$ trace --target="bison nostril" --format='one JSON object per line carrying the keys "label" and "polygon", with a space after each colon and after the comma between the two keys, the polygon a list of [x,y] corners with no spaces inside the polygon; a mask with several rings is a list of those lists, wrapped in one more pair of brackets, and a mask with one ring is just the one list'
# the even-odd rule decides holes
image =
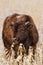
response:
{"label": "bison nostril", "polygon": [[13,38],[13,41],[17,40],[15,39],[17,38]]}
{"label": "bison nostril", "polygon": [[20,38],[18,38],[17,41],[20,41]]}

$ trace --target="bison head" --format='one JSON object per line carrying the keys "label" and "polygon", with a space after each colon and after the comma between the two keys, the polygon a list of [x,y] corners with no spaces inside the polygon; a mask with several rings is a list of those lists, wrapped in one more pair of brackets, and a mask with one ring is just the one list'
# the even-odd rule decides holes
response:
{"label": "bison head", "polygon": [[[38,32],[34,23],[31,17],[27,15],[13,14],[15,15],[8,16],[4,22],[3,31],[2,32],[2,36],[5,48],[7,48],[9,50],[11,49],[11,46],[14,42],[14,44],[13,48],[16,54],[16,58],[17,57],[17,53],[19,45],[22,44],[23,44],[26,50],[26,54],[28,54],[29,45],[30,46],[34,47],[33,48],[33,54],[35,54],[36,44],[38,41]],[[11,51],[9,51],[9,52],[10,52]]]}

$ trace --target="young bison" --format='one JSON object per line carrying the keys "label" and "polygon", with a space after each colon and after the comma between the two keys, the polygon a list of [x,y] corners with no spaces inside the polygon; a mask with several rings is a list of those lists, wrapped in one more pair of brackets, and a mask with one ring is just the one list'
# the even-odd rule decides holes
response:
{"label": "young bison", "polygon": [[35,55],[35,51],[38,40],[38,32],[34,23],[34,22],[31,17],[27,15],[15,14],[10,16],[9,16],[5,19],[2,33],[2,37],[4,44],[5,48],[9,51],[8,52],[6,55],[10,52],[10,56],[11,54],[10,50],[13,43],[14,43],[13,50],[14,48],[15,53],[15,57],[17,57],[17,52],[20,44],[21,42],[24,46],[26,50],[26,54],[28,55],[28,50],[30,45],[31,46],[33,47],[33,55]]}

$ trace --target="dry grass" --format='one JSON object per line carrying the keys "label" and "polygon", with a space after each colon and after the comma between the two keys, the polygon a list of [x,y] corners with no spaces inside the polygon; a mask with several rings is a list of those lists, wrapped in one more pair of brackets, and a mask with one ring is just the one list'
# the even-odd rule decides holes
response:
{"label": "dry grass", "polygon": [[[41,64],[42,65],[42,49],[38,47],[37,48],[35,56],[35,60],[33,59],[32,54],[32,48],[29,49],[29,55],[28,56],[24,55],[23,59],[23,63],[22,60],[22,54],[20,52],[20,55],[18,55],[17,59],[14,59],[14,51],[12,49],[12,53],[11,57],[10,57],[7,59],[6,60],[5,53],[3,53],[0,57],[0,65],[19,65],[17,64],[22,65],[27,65],[25,64],[30,65],[40,65]],[[4,54],[4,55],[3,56],[3,54]]]}

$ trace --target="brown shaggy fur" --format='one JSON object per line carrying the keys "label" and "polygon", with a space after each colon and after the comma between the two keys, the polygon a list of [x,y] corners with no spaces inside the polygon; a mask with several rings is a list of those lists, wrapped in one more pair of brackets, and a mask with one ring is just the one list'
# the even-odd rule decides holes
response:
{"label": "brown shaggy fur", "polygon": [[[2,38],[4,43],[5,49],[6,47],[9,51],[10,53],[11,46],[14,41],[15,44],[13,48],[16,54],[15,58],[16,56],[17,58],[17,53],[19,45],[21,42],[23,44],[26,50],[26,54],[28,55],[28,50],[30,45],[31,46],[33,47],[33,55],[35,55],[35,51],[38,40],[38,36],[39,38],[38,33],[38,32],[34,23],[31,17],[27,15],[16,14],[9,16],[5,19],[2,33]],[[28,22],[28,24],[24,24],[27,22]],[[17,38],[15,40],[12,38]]]}

